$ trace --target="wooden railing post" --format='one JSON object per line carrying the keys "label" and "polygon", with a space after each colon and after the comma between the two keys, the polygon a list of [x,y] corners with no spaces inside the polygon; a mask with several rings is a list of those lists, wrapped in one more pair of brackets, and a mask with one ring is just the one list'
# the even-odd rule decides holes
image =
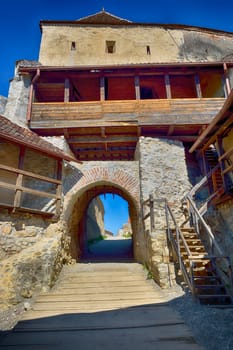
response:
{"label": "wooden railing post", "polygon": [[[62,184],[60,183],[61,184],[57,184],[56,193],[57,197],[56,201],[56,205],[55,216],[58,217],[60,216],[61,203],[62,189]],[[57,180],[61,181],[62,179],[62,166],[63,164],[61,160],[58,160],[57,163]]]}
{"label": "wooden railing post", "polygon": [[64,102],[69,102],[70,98],[70,83],[69,79],[65,79],[65,83],[64,96]]}
{"label": "wooden railing post", "polygon": [[[19,174],[21,173],[17,174],[16,185],[16,187],[14,199],[14,209],[13,209],[15,212],[15,209],[20,207],[22,194],[22,190],[21,188],[23,184],[23,174]],[[22,170],[23,170],[24,161],[25,151],[25,147],[20,147],[18,164],[18,168]]]}

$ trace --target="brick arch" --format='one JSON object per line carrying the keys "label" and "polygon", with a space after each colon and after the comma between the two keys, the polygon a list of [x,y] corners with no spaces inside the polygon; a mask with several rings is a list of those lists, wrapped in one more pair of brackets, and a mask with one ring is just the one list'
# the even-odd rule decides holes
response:
{"label": "brick arch", "polygon": [[96,167],[97,166],[82,172],[77,181],[71,189],[65,196],[63,218],[65,217],[69,227],[69,231],[71,234],[71,254],[73,258],[78,259],[82,255],[85,230],[85,215],[89,204],[94,197],[103,193],[114,193],[119,195],[127,201],[129,205],[129,212],[131,219],[133,231],[133,243],[135,242],[134,256],[136,257],[136,238],[138,234],[139,210],[139,179],[133,176],[126,171],[118,168]]}
{"label": "brick arch", "polygon": [[111,183],[119,186],[127,191],[131,196],[137,200],[139,200],[139,180],[132,176],[127,172],[121,169],[115,169],[113,170],[106,167],[94,167],[84,172],[82,177],[75,187],[75,190],[78,191],[82,188],[94,183],[102,181]]}
{"label": "brick arch", "polygon": [[138,209],[139,207],[139,178],[131,175],[128,171],[117,168],[104,166],[95,166],[91,168],[86,170],[85,170],[80,173],[73,186],[66,194],[64,200],[64,206],[63,217],[67,220],[78,197],[82,195],[82,193],[95,184],[100,183],[106,183],[111,184],[119,188],[131,198],[135,203]]}

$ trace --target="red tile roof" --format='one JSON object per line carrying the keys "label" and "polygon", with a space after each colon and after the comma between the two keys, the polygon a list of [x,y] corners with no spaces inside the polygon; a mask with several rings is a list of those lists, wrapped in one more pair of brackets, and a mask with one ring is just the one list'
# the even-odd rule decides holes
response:
{"label": "red tile roof", "polygon": [[57,147],[43,139],[43,138],[39,136],[35,133],[28,129],[20,126],[12,122],[5,117],[0,115],[0,137],[12,142],[22,145],[48,155],[54,158],[63,159],[69,161],[73,161],[77,162],[76,158],[64,152]]}

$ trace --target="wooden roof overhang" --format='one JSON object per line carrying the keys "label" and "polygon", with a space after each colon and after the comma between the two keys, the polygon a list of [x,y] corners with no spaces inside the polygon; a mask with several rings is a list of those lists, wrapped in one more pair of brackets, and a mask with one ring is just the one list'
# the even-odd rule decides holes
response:
{"label": "wooden roof overhang", "polygon": [[211,34],[217,34],[227,36],[232,36],[233,34],[232,32],[224,31],[222,30],[209,28],[190,25],[182,24],[168,24],[144,22],[134,22],[123,19],[119,19],[107,21],[104,23],[103,19],[90,20],[91,15],[89,18],[87,17],[80,20],[40,20],[40,26],[41,32],[44,25],[67,26],[122,26],[135,27],[133,26],[152,27],[157,27],[167,29],[174,29],[194,31],[210,33]]}
{"label": "wooden roof overhang", "polygon": [[65,74],[69,72],[84,73],[92,75],[113,74],[126,74],[133,75],[140,74],[157,73],[162,74],[168,70],[170,71],[174,70],[177,74],[185,72],[189,73],[194,72],[200,69],[208,69],[217,68],[221,69],[225,64],[229,67],[233,67],[233,61],[215,61],[213,62],[175,62],[153,63],[125,64],[103,65],[89,65],[67,66],[45,66],[40,64],[31,66],[29,65],[19,64],[18,71],[22,74],[36,74],[38,68],[42,74],[42,72],[53,73],[63,73]]}
{"label": "wooden roof overhang", "polygon": [[199,136],[196,140],[192,146],[189,151],[191,153],[198,149],[202,149],[204,150],[208,148],[211,144],[213,144],[218,136],[224,137],[231,129],[232,131],[233,123],[233,90],[232,90],[225,103],[222,108],[213,120]]}
{"label": "wooden roof overhang", "polygon": [[5,117],[0,115],[0,137],[10,142],[20,145],[44,154],[50,157],[61,160],[72,161],[77,162],[76,158],[62,151],[57,147],[43,139],[31,130],[27,129],[16,124],[11,122],[10,120]]}

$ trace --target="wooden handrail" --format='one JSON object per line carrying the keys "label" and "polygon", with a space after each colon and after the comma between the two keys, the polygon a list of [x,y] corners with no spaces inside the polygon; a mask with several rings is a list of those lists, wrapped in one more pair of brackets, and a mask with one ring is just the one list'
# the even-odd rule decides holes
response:
{"label": "wooden handrail", "polygon": [[221,249],[217,243],[213,234],[210,228],[206,223],[196,206],[194,202],[190,196],[186,196],[187,199],[191,205],[194,211],[198,218],[201,222],[206,231],[211,238],[211,240],[213,243],[216,249],[220,255],[223,255],[223,253]]}
{"label": "wooden handrail", "polygon": [[[168,234],[168,238],[172,245],[175,251],[179,261],[180,268],[183,274],[185,280],[188,285],[190,290],[191,290],[192,294],[194,294],[194,288],[192,274],[193,276],[193,266],[192,261],[190,258],[189,263],[189,267],[190,269],[189,274],[184,263],[181,257],[179,239],[181,238],[184,244],[188,257],[188,258],[192,256],[189,248],[179,227],[166,199],[165,201],[165,207],[167,224]],[[177,238],[176,237],[177,243],[174,238],[170,233],[169,216],[170,215],[175,226],[176,232],[178,233]]]}
{"label": "wooden handrail", "polygon": [[57,184],[61,184],[62,182],[62,181],[52,178],[43,176],[41,175],[35,174],[31,172],[23,170],[16,168],[11,167],[1,164],[0,165],[0,169],[3,170],[14,173],[19,174],[43,181],[52,183]]}

